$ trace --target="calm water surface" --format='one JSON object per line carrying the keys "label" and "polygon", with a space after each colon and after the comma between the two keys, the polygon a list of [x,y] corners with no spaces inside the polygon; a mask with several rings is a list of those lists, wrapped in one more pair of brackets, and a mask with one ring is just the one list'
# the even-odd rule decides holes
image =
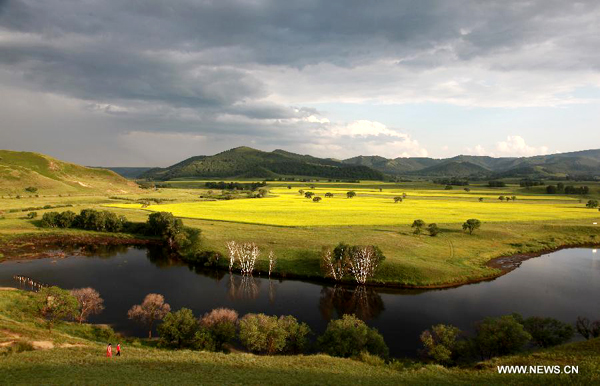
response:
{"label": "calm water surface", "polygon": [[174,310],[184,307],[191,308],[197,316],[216,307],[234,308],[240,314],[260,312],[277,315],[290,314],[309,324],[316,333],[324,331],[328,320],[346,313],[354,313],[383,334],[392,354],[398,356],[414,356],[419,346],[419,336],[422,331],[437,323],[453,324],[466,331],[472,331],[474,322],[485,317],[518,312],[526,316],[546,316],[573,323],[578,315],[598,319],[600,310],[600,252],[590,249],[567,249],[525,261],[520,268],[493,281],[440,290],[395,290],[332,286],[289,280],[272,280],[261,278],[244,278],[224,272],[195,270],[176,261],[165,259],[156,250],[120,247],[88,257],[72,256],[66,258],[7,262],[0,264],[0,286],[19,287],[12,275],[24,275],[39,281],[65,288],[92,287],[99,291],[105,302],[105,312],[92,318],[92,322],[110,324],[119,332],[144,336],[144,331],[127,319],[127,311],[134,304],[139,304],[147,293],[161,293]]}

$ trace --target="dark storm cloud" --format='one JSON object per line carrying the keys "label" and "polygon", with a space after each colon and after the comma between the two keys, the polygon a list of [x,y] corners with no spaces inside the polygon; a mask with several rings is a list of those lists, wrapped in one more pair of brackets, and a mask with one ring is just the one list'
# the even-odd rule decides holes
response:
{"label": "dark storm cloud", "polygon": [[[598,47],[600,3],[596,1],[571,2],[560,0],[528,1],[428,0],[412,1],[316,0],[294,1],[257,0],[137,1],[98,0],[0,0],[0,85],[34,92],[49,93],[82,101],[88,112],[105,114],[112,130],[236,135],[263,138],[287,144],[310,140],[298,133],[320,121],[319,112],[301,107],[299,103],[267,99],[278,90],[291,90],[302,85],[304,94],[295,100],[308,102],[326,92],[325,98],[335,99],[342,91],[350,98],[376,94],[381,90],[415,90],[402,98],[411,99],[415,93],[423,95],[423,100],[438,101],[440,84],[449,83],[440,78],[420,80],[414,74],[433,69],[446,69],[474,62],[474,67],[503,72],[534,69],[557,71],[596,70],[600,67],[600,51]],[[406,73],[399,75],[380,71],[376,66],[361,77],[335,77],[336,73],[380,62],[393,62]],[[305,75],[310,67],[333,66],[310,78],[311,84],[293,84],[308,79],[277,76],[278,72],[293,70]],[[476,81],[450,89],[447,101],[457,103],[457,93],[468,94],[482,83]],[[487,105],[506,105],[504,94],[501,101],[492,100]],[[0,98],[10,97],[7,90],[0,87]],[[329,87],[318,88],[334,81]]]}

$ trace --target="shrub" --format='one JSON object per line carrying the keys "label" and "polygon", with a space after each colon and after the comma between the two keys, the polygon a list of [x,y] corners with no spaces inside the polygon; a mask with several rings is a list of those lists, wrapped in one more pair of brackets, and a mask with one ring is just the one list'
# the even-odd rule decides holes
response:
{"label": "shrub", "polygon": [[531,339],[531,336],[518,321],[513,315],[506,315],[499,318],[487,318],[476,324],[476,336],[473,341],[475,347],[483,359],[488,359],[497,356],[507,355],[519,352]]}
{"label": "shrub", "polygon": [[419,235],[422,233],[422,229],[425,225],[426,224],[423,220],[419,219],[415,220],[414,220],[411,226],[414,230],[413,233],[417,235]]}
{"label": "shrub", "polygon": [[430,236],[434,237],[438,235],[440,231],[439,227],[434,223],[428,225],[427,229],[430,235]]}
{"label": "shrub", "polygon": [[532,337],[531,341],[538,346],[544,348],[559,345],[565,343],[571,339],[575,332],[573,326],[552,318],[530,317],[524,320],[519,314],[514,314],[515,319],[523,325],[525,329]]}
{"label": "shrub", "polygon": [[54,324],[58,321],[75,317],[78,309],[78,303],[76,298],[67,291],[55,286],[42,288],[36,296],[35,307],[38,315],[46,320],[49,331],[51,331]]}
{"label": "shrub", "polygon": [[599,205],[598,200],[590,200],[586,203],[586,207],[591,208],[597,208]]}
{"label": "shrub", "polygon": [[286,353],[295,354],[302,353],[308,345],[308,340],[307,338],[311,331],[308,325],[304,323],[299,323],[295,317],[291,316],[281,316],[278,320],[278,324],[286,333],[286,343],[283,351]]}
{"label": "shrub", "polygon": [[260,314],[247,314],[239,321],[240,329],[240,340],[247,349],[254,352],[271,354],[282,353],[301,353],[306,347],[308,342],[307,337],[311,332],[310,328],[304,323],[300,323],[292,316],[283,316],[279,317]]}
{"label": "shrub", "polygon": [[166,314],[163,321],[157,328],[160,338],[159,345],[163,347],[178,348],[192,348],[196,347],[196,335],[200,328],[198,322],[190,309],[183,308],[173,313],[170,312]]}
{"label": "shrub", "polygon": [[200,320],[200,325],[210,333],[216,350],[222,350],[224,345],[235,340],[238,320],[238,313],[234,310],[223,308],[213,309],[211,312],[205,314]]}
{"label": "shrub", "polygon": [[27,214],[27,218],[29,219],[33,219],[37,217],[38,216],[37,212],[30,212]]}
{"label": "shrub", "polygon": [[36,193],[38,190],[38,188],[30,186],[30,187],[25,188],[25,191],[32,193]]}
{"label": "shrub", "polygon": [[318,345],[323,352],[333,356],[348,357],[354,357],[365,351],[371,354],[383,357],[387,357],[389,350],[385,343],[383,338],[376,329],[370,328],[362,321],[358,319],[353,315],[344,315],[342,319],[332,320],[330,321],[324,334],[318,338]]}
{"label": "shrub", "polygon": [[239,322],[240,329],[239,336],[242,345],[252,352],[259,353],[273,354],[284,351],[286,339],[285,331],[278,323],[278,318],[275,316],[268,316],[264,314],[246,314]]}
{"label": "shrub", "polygon": [[578,317],[576,323],[576,328],[578,333],[586,339],[588,339],[600,337],[600,320],[592,322],[590,322],[587,318],[583,317]]}
{"label": "shrub", "polygon": [[468,231],[471,235],[477,228],[478,230],[481,226],[481,221],[477,219],[468,219],[462,226],[463,230]]}
{"label": "shrub", "polygon": [[450,325],[439,324],[431,327],[431,330],[426,330],[421,334],[420,339],[424,347],[425,355],[434,361],[441,364],[452,364],[456,355],[458,343],[457,339],[461,332],[458,328]]}

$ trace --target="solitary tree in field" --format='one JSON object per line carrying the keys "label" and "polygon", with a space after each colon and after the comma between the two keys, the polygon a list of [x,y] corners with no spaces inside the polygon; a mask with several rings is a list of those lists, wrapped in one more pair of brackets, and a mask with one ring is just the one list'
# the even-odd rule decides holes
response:
{"label": "solitary tree in field", "polygon": [[422,229],[425,225],[426,224],[423,220],[419,219],[415,220],[411,226],[414,230],[413,231],[414,234],[419,235],[422,233]]}
{"label": "solitary tree in field", "polygon": [[481,228],[481,224],[480,220],[476,219],[469,219],[462,225],[463,230],[468,231],[470,235],[471,234],[477,229]]}
{"label": "solitary tree in field", "polygon": [[317,202],[317,203],[321,201],[322,199],[323,198],[316,196],[318,197],[314,197],[313,200],[313,202]]}
{"label": "solitary tree in field", "polygon": [[67,291],[55,286],[41,289],[37,296],[36,307],[38,315],[45,319],[47,324],[48,330],[50,331],[56,322],[65,319],[74,317],[77,313],[78,304],[76,298]]}
{"label": "solitary tree in field", "polygon": [[292,189],[292,186],[290,185],[287,186],[288,189]]}
{"label": "solitary tree in field", "polygon": [[347,197],[348,198],[352,198],[356,196],[356,193],[353,191],[349,191],[346,193]]}
{"label": "solitary tree in field", "polygon": [[103,304],[103,300],[98,292],[92,288],[88,287],[89,288],[83,288],[71,290],[71,294],[76,298],[79,305],[78,315],[76,319],[80,324],[87,319],[90,315],[99,314],[104,308]]}
{"label": "solitary tree in field", "polygon": [[170,311],[170,305],[164,302],[164,298],[163,295],[152,293],[147,295],[141,305],[134,305],[128,312],[128,318],[137,321],[145,326],[148,330],[149,338],[152,338],[152,329],[154,321],[163,319]]}
{"label": "solitary tree in field", "polygon": [[483,202],[484,198],[483,200],[483,197],[481,197],[477,200],[479,200],[479,202]]}
{"label": "solitary tree in field", "polygon": [[465,188],[464,189],[465,192],[470,192],[470,188],[467,187]]}
{"label": "solitary tree in field", "polygon": [[430,235],[430,236],[434,237],[438,235],[440,231],[439,228],[436,223],[432,223],[428,225],[427,229]]}
{"label": "solitary tree in field", "polygon": [[394,203],[402,202],[403,201],[402,197],[398,196],[396,197],[394,197]]}
{"label": "solitary tree in field", "polygon": [[586,205],[586,207],[591,208],[596,208],[600,205],[599,204],[597,200],[589,200]]}
{"label": "solitary tree in field", "polygon": [[516,196],[512,196],[511,198],[514,202],[517,198]]}
{"label": "solitary tree in field", "polygon": [[311,199],[314,195],[314,192],[305,192],[305,198]]}
{"label": "solitary tree in field", "polygon": [[325,192],[325,197],[328,198],[329,198],[333,197],[333,193],[327,192],[326,194]]}
{"label": "solitary tree in field", "polygon": [[303,195],[304,194],[304,190],[301,189],[298,191],[300,195]]}
{"label": "solitary tree in field", "polygon": [[502,195],[497,198],[501,201],[503,201],[505,198],[505,196]]}

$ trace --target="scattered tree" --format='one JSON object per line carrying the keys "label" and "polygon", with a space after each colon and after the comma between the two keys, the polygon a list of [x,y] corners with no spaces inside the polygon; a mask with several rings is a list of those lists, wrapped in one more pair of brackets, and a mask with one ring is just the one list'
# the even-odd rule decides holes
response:
{"label": "scattered tree", "polygon": [[427,229],[430,235],[430,236],[434,237],[438,235],[440,231],[440,230],[436,223],[432,223],[428,225]]}
{"label": "scattered tree", "polygon": [[316,193],[312,192],[308,191],[310,192],[305,192],[305,198],[310,199],[314,196],[314,194]]}
{"label": "scattered tree", "polygon": [[481,196],[478,200],[479,202],[483,202],[484,198],[482,197]]}
{"label": "scattered tree", "polygon": [[600,205],[599,204],[597,200],[589,200],[586,205],[586,207],[591,208],[596,208]]}
{"label": "scattered tree", "polygon": [[163,295],[152,293],[147,295],[141,305],[134,305],[128,312],[128,318],[137,321],[145,326],[148,330],[148,335],[150,339],[152,336],[152,329],[153,325],[156,320],[162,320],[170,311],[170,305],[164,302],[164,298]]}
{"label": "scattered tree", "polygon": [[532,338],[530,334],[525,330],[523,325],[518,322],[513,315],[507,315],[497,318],[487,318],[476,324],[476,335],[473,342],[482,359],[489,359],[493,357],[512,354],[519,352]]}
{"label": "scattered tree", "polygon": [[287,352],[292,352],[303,349],[307,343],[306,337],[310,332],[310,328],[305,323],[298,323],[296,319],[292,316],[283,317],[269,316],[262,314],[247,314],[239,321],[239,337],[242,344],[249,350],[256,353],[262,353],[271,354]]}
{"label": "scattered tree", "polygon": [[298,191],[300,195],[303,195],[304,194],[304,190],[301,189]]}
{"label": "scattered tree", "polygon": [[327,192],[326,194],[325,192],[325,197],[328,198],[332,198],[334,196],[333,193]]}
{"label": "scattered tree", "polygon": [[25,187],[25,191],[32,193],[36,193],[38,190],[38,188],[31,186],[26,188]]}
{"label": "scattered tree", "polygon": [[471,189],[467,187],[465,188],[464,189],[465,192],[470,192]]}
{"label": "scattered tree", "polygon": [[582,317],[578,317],[576,323],[576,329],[579,334],[588,340],[594,338],[600,337],[600,320],[595,321],[591,323],[588,318]]}
{"label": "scattered tree", "polygon": [[422,229],[426,224],[423,220],[420,219],[414,220],[411,226],[411,228],[415,229],[413,231],[413,232],[415,235],[419,235],[422,233]]}
{"label": "scattered tree", "polygon": [[403,198],[399,196],[395,196],[397,197],[394,197],[394,203],[402,202],[403,200]]}
{"label": "scattered tree", "polygon": [[219,309],[214,309],[210,312],[205,314],[200,320],[201,327],[207,330],[211,334],[216,350],[223,350],[225,344],[231,343],[235,339],[238,323],[238,314],[235,310],[224,308],[217,308]]}
{"label": "scattered tree", "polygon": [[575,332],[574,328],[571,325],[552,318],[531,317],[524,319],[518,314],[513,314],[513,318],[523,325],[525,329],[532,337],[531,342],[542,348],[545,348],[562,344],[568,342],[573,336]]}
{"label": "scattered tree", "polygon": [[348,357],[354,357],[365,351],[385,358],[388,354],[388,349],[383,338],[376,329],[370,328],[361,320],[352,315],[346,315],[339,319],[330,321],[324,334],[319,337],[317,343],[320,348],[323,352],[333,356]]}
{"label": "scattered tree", "polygon": [[463,230],[468,231],[470,235],[471,234],[476,230],[480,228],[481,226],[481,221],[477,219],[469,219],[462,225]]}
{"label": "scattered tree", "polygon": [[429,330],[426,330],[421,334],[420,339],[424,347],[424,351],[425,355],[437,363],[448,365],[453,363],[458,347],[458,338],[461,332],[458,328],[451,325],[438,324],[434,326]]}
{"label": "scattered tree", "polygon": [[255,243],[238,243],[234,241],[225,243],[229,253],[230,264],[229,265],[231,271],[236,263],[237,264],[242,274],[247,275],[252,275],[255,265],[257,259],[260,254],[260,250]]}
{"label": "scattered tree", "polygon": [[165,315],[163,321],[157,328],[160,337],[159,346],[179,349],[188,348],[194,348],[197,334],[200,328],[197,320],[190,309],[183,308],[173,313],[169,312]]}
{"label": "scattered tree", "polygon": [[88,319],[89,316],[101,313],[104,308],[103,304],[104,300],[101,298],[99,293],[93,288],[88,287],[86,288],[75,289],[71,290],[71,294],[76,298],[79,306],[78,311],[78,315],[76,319],[80,324],[84,321]]}
{"label": "scattered tree", "polygon": [[173,249],[177,247],[180,243],[184,242],[185,234],[183,231],[183,225],[182,220],[174,217],[172,213],[166,212],[156,212],[151,214],[148,219],[148,226],[151,233],[164,239],[168,246]]}
{"label": "scattered tree", "polygon": [[37,212],[30,212],[27,214],[27,218],[29,219],[33,219],[37,217],[38,216]]}
{"label": "scattered tree", "polygon": [[348,198],[352,198],[356,196],[356,193],[353,191],[349,191],[346,193],[347,197]]}
{"label": "scattered tree", "polygon": [[313,200],[313,202],[317,202],[317,203],[321,201],[322,199],[323,198],[316,196],[318,197],[314,197]]}
{"label": "scattered tree", "polygon": [[73,318],[77,315],[78,306],[77,299],[67,291],[55,286],[42,288],[37,295],[35,304],[38,315],[45,319],[49,331],[51,332],[52,328],[57,321]]}
{"label": "scattered tree", "polygon": [[277,259],[273,252],[274,251],[270,251],[268,259],[269,261],[269,269],[268,274],[270,278],[271,276],[271,274],[274,270],[277,263]]}

